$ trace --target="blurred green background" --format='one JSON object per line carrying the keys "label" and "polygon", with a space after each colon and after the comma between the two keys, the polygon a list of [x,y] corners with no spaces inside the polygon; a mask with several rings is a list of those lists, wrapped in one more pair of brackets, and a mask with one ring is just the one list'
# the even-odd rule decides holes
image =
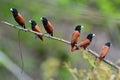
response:
{"label": "blurred green background", "polygon": [[[98,53],[101,47],[104,43],[108,41],[112,42],[113,46],[112,46],[110,51],[106,58],[115,63],[120,59],[120,51],[119,47],[120,43],[120,35],[119,37],[120,31],[120,1],[118,0],[0,0],[0,21],[6,21],[14,24],[17,25],[17,24],[13,18],[11,11],[10,13],[10,8],[13,7],[17,9],[25,19],[26,25],[28,29],[31,29],[31,25],[27,22],[31,19],[32,19],[36,21],[40,27],[43,33],[45,33],[45,31],[42,24],[40,20],[40,17],[44,16],[48,18],[48,20],[52,23],[54,30],[54,36],[65,39],[69,41],[70,41],[72,32],[77,24],[80,24],[84,26],[81,33],[81,37],[79,41],[85,37],[89,33],[95,33],[96,35],[92,43],[89,47],[91,49]],[[38,39],[34,39],[34,34],[21,31],[21,37],[20,37],[22,49],[24,65],[24,71],[35,80],[73,80],[71,74],[63,65],[64,62],[67,62],[71,64],[73,68],[83,69],[87,69],[91,68],[91,67],[87,61],[83,59],[83,56],[82,56],[80,51],[76,51],[72,53],[70,51],[70,46],[67,45],[61,42],[53,40],[46,38],[44,38],[44,42],[42,42]],[[2,23],[0,23],[0,50],[6,55],[16,64],[21,67],[20,51],[19,47],[18,38],[18,30],[17,30],[6,25]],[[4,66],[1,61],[0,68],[0,80],[19,80],[13,74],[4,67]]]}

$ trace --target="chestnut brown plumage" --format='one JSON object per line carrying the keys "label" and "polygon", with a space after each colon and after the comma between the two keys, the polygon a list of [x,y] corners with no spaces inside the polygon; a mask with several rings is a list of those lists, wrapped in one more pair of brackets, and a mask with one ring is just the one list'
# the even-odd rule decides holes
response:
{"label": "chestnut brown plumage", "polygon": [[50,24],[50,20],[49,22],[46,17],[42,17],[40,18],[46,31],[46,32],[52,36],[53,36],[53,27],[51,23]]}
{"label": "chestnut brown plumage", "polygon": [[[93,37],[96,35],[91,33],[87,35],[87,37],[82,40],[78,45],[78,47],[80,47],[84,49],[85,49],[89,46],[92,41]],[[73,51],[78,50],[78,48],[76,47],[74,47]]]}
{"label": "chestnut brown plumage", "polygon": [[[41,31],[39,27],[35,21],[33,20],[29,20],[30,25],[31,23],[32,30],[37,32],[41,33]],[[40,38],[43,42],[43,36],[41,35],[35,34]]]}
{"label": "chestnut brown plumage", "polygon": [[75,43],[76,45],[78,41],[80,36],[81,28],[83,28],[83,26],[79,25],[78,24],[75,28],[75,29],[72,34],[71,43],[71,50],[72,52],[75,46]]}
{"label": "chestnut brown plumage", "polygon": [[18,24],[24,28],[25,28],[25,22],[23,18],[19,12],[16,10],[18,9],[12,8],[10,10],[12,13],[15,20]]}
{"label": "chestnut brown plumage", "polygon": [[110,49],[110,46],[113,45],[109,42],[105,43],[105,44],[101,49],[99,55],[100,55],[99,58],[99,63],[103,60],[108,53]]}
{"label": "chestnut brown plumage", "polygon": [[85,49],[89,46],[92,41],[92,40],[95,35],[96,34],[90,34],[92,33],[88,34],[86,38],[81,41],[78,45],[80,47],[84,49]]}

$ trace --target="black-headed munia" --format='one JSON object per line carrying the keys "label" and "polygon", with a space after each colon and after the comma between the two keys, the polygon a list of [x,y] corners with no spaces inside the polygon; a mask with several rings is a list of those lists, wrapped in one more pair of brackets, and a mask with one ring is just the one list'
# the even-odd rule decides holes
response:
{"label": "black-headed munia", "polygon": [[18,24],[24,28],[25,28],[25,22],[23,18],[19,12],[16,10],[18,9],[12,8],[10,10],[12,13],[15,20]]}
{"label": "black-headed munia", "polygon": [[95,35],[96,34],[90,34],[92,33],[88,34],[86,38],[81,41],[78,45],[80,47],[84,49],[85,49],[89,46],[92,41],[92,40]]}
{"label": "black-headed munia", "polygon": [[[37,32],[41,33],[41,31],[39,27],[35,21],[33,20],[29,20],[30,25],[31,23],[32,30]],[[35,34],[40,38],[43,42],[43,36],[41,35]]]}
{"label": "black-headed munia", "polygon": [[42,17],[40,18],[46,31],[46,32],[52,36],[53,36],[53,27],[51,23],[50,24],[50,20],[49,22],[46,17]]}
{"label": "black-headed munia", "polygon": [[[88,36],[82,40],[78,45],[78,47],[80,47],[84,49],[85,49],[89,46],[92,41],[92,40],[95,35],[96,34],[89,33],[91,34],[86,35]],[[74,50],[78,50],[78,48],[76,46],[73,50],[74,52]]]}
{"label": "black-headed munia", "polygon": [[110,46],[113,45],[109,42],[105,43],[105,44],[101,49],[99,55],[99,63],[103,60],[108,53],[110,49]]}
{"label": "black-headed munia", "polygon": [[76,45],[78,41],[80,36],[81,28],[83,28],[83,26],[79,25],[77,25],[74,30],[72,34],[71,43],[71,50],[72,52],[75,46],[75,43]]}

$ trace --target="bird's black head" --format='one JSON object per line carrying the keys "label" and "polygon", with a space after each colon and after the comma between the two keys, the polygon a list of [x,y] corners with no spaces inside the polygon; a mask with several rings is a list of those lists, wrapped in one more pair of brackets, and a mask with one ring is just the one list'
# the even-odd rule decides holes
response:
{"label": "bird's black head", "polygon": [[84,27],[80,25],[79,26],[78,24],[75,28],[75,30],[79,31],[80,33],[81,29],[82,28]]}
{"label": "bird's black head", "polygon": [[16,8],[10,8],[10,10],[13,14],[13,15],[15,18],[18,14],[18,12]]}
{"label": "bird's black head", "polygon": [[105,43],[106,46],[110,47],[112,44],[109,42]]}
{"label": "bird's black head", "polygon": [[48,21],[46,17],[42,17],[40,18],[43,23],[43,25],[47,25]]}
{"label": "bird's black head", "polygon": [[34,29],[34,27],[38,24],[33,20],[29,20],[29,22],[31,25],[32,29]]}
{"label": "bird's black head", "polygon": [[89,35],[88,33],[87,40],[88,38],[91,42],[92,40],[92,38],[95,37],[95,34],[90,33]]}

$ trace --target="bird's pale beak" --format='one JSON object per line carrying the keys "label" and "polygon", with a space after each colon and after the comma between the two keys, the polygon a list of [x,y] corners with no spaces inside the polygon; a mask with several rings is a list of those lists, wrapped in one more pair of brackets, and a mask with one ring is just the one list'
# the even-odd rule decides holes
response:
{"label": "bird's pale beak", "polygon": [[43,20],[42,16],[40,19],[41,20]]}
{"label": "bird's pale beak", "polygon": [[81,26],[81,28],[84,28],[84,26]]}
{"label": "bird's pale beak", "polygon": [[97,35],[93,34],[93,38],[94,37]]}
{"label": "bird's pale beak", "polygon": [[10,11],[13,11],[13,8],[10,8]]}
{"label": "bird's pale beak", "polygon": [[111,44],[110,44],[111,46],[113,45]]}
{"label": "bird's pale beak", "polygon": [[31,19],[30,21],[29,19],[29,23],[32,23]]}

